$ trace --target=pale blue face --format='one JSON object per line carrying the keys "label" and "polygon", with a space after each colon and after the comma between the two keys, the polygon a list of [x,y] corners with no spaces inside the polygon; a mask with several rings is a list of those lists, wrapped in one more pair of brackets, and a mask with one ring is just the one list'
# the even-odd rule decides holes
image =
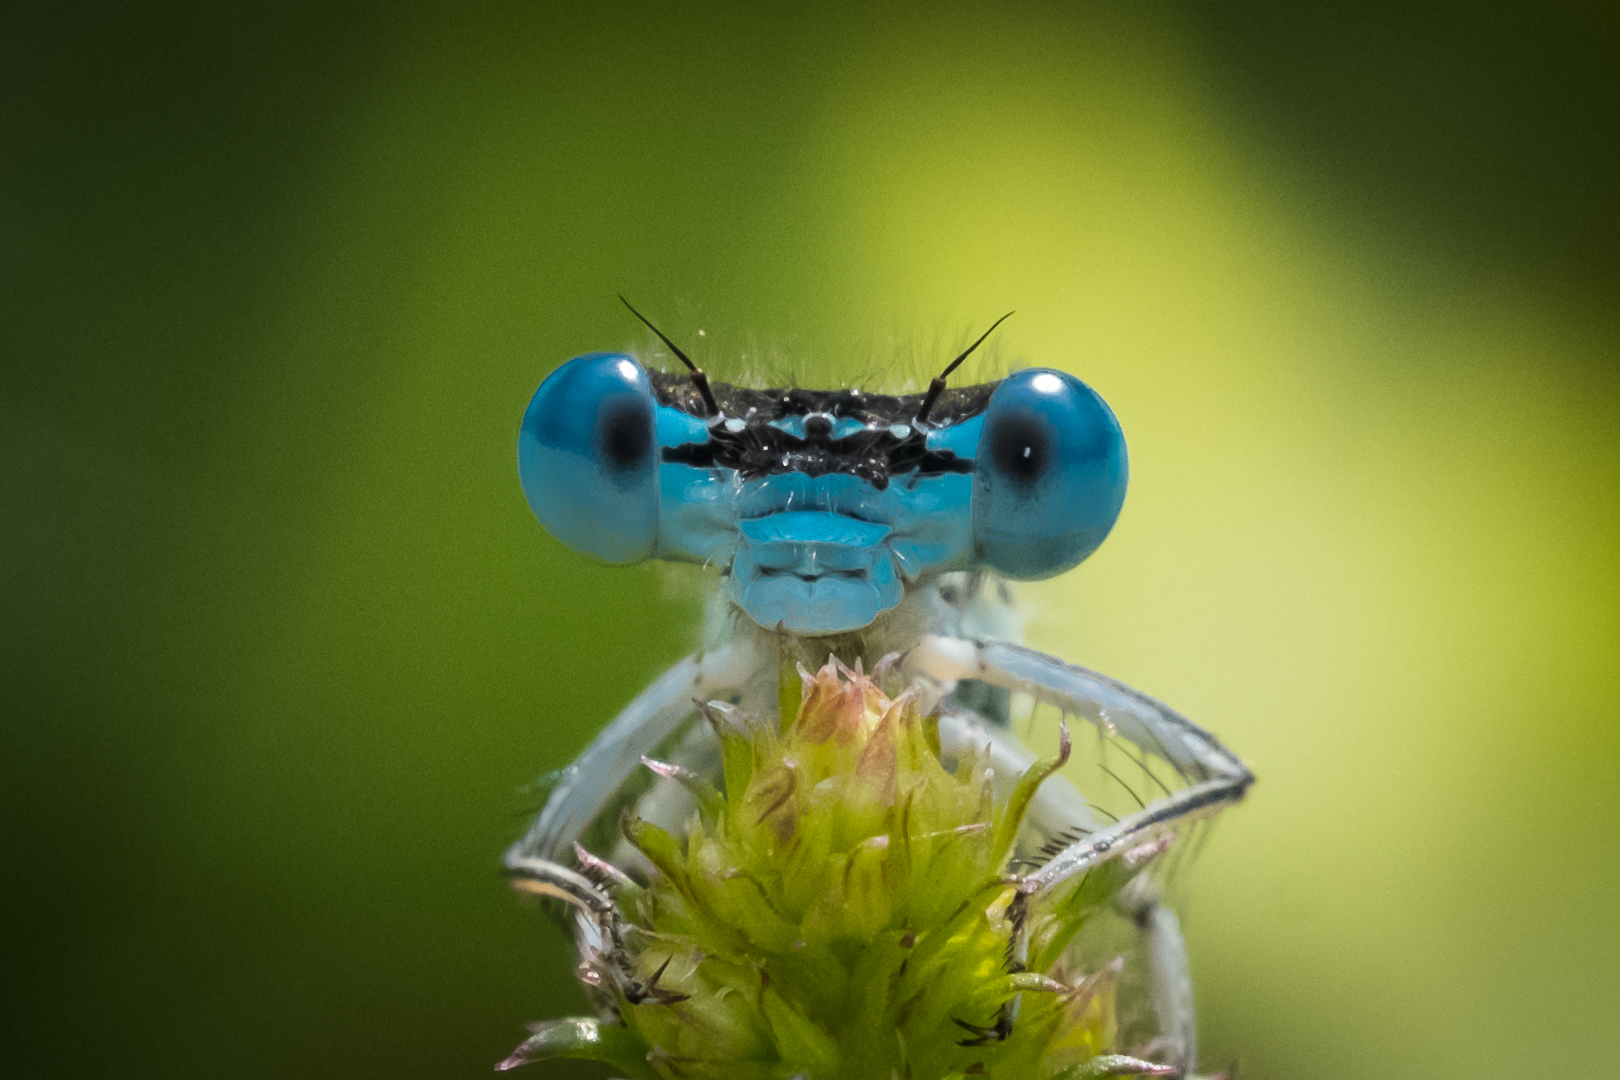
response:
{"label": "pale blue face", "polygon": [[569,547],[618,564],[653,558],[708,563],[725,573],[731,599],[760,625],[808,636],[856,631],[899,603],[905,591],[943,571],[988,567],[1014,579],[1042,579],[1074,566],[1097,548],[1112,527],[1124,500],[1128,469],[1123,437],[1112,413],[1098,395],[1071,375],[1048,369],[1022,370],[996,384],[957,392],[956,405],[914,423],[921,395],[892,398],[850,392],[750,391],[716,384],[720,415],[710,417],[675,376],[650,374],[629,356],[598,353],[571,359],[543,382],[527,409],[519,436],[519,474],[530,505],[545,528]]}

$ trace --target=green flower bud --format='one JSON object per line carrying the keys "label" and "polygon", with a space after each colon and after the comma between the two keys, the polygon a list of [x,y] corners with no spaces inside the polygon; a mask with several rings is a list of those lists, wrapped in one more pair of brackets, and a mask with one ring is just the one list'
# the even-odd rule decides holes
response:
{"label": "green flower bud", "polygon": [[788,1080],[795,1077],[936,1080],[949,1077],[1064,1078],[1168,1073],[1168,1068],[1115,1054],[1115,962],[1087,975],[1069,970],[1064,951],[1087,916],[1112,900],[1133,871],[1120,860],[1104,864],[1059,896],[1027,896],[1007,870],[1022,818],[1038,786],[1068,755],[1037,763],[1002,802],[995,799],[987,761],[977,754],[942,763],[935,717],[920,715],[910,692],[891,699],[867,676],[831,661],[813,675],[804,671],[798,714],[784,728],[711,714],[723,751],[723,792],[675,766],[650,765],[692,789],[698,805],[679,836],[627,813],[622,834],[654,869],[644,888],[616,875],[602,886],[613,916],[580,905],[580,932],[597,938],[604,974],[589,980],[613,993],[605,1018],[546,1023],[499,1068],[557,1056],[607,1060],[627,1077],[702,1080]]}

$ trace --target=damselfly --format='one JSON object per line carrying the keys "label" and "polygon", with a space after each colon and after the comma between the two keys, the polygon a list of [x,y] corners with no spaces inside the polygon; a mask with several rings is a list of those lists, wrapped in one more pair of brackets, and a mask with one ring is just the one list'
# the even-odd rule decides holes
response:
{"label": "damselfly", "polygon": [[[1073,567],[1099,547],[1120,513],[1128,481],[1125,442],[1113,412],[1093,390],[1064,371],[1034,367],[982,385],[950,387],[948,379],[989,330],[918,394],[744,388],[710,381],[672,341],[636,313],[685,366],[665,374],[622,354],[585,354],[545,378],[521,423],[519,466],[524,493],[545,528],[570,547],[616,564],[661,558],[713,567],[722,599],[710,645],[656,679],[556,778],[540,816],[504,860],[518,888],[570,904],[580,956],[578,973],[599,1009],[596,1017],[544,1023],[503,1067],[547,1056],[597,1057],[639,1076],[1082,1076],[1191,1073],[1198,1063],[1193,1001],[1182,932],[1148,867],[1183,846],[1188,827],[1243,797],[1253,774],[1211,734],[1142,692],[1020,645],[1007,580],[1042,580]],[[1123,962],[1084,948],[1076,934],[1106,907],[1134,925],[1151,1034],[1122,1048],[1111,989]],[[1075,784],[1067,724],[1057,759],[1038,762],[1012,723],[1039,705],[1091,723],[1098,786],[1119,785],[1131,802],[1108,810],[1105,793]]]}

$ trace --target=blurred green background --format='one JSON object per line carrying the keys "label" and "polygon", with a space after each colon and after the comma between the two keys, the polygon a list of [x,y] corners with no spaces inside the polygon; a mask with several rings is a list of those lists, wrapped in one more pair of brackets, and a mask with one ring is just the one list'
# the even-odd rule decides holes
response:
{"label": "blurred green background", "polygon": [[[549,368],[584,350],[646,346],[613,295],[621,289],[721,374],[771,355],[814,384],[928,365],[1009,307],[999,359],[1074,370],[1112,402],[1130,439],[1134,487],[1112,540],[1057,583],[1026,588],[1034,643],[1161,695],[1222,734],[1260,774],[1249,803],[1226,815],[1183,889],[1208,1062],[1261,1078],[1598,1076],[1620,1011],[1620,79],[1620,21],[1609,6],[1449,4],[1418,11],[1384,0],[1335,13],[1280,3],[930,5],[844,8],[256,3],[12,4],[0,23],[0,814],[6,864],[2,1059],[8,1076],[481,1076],[523,1036],[522,1022],[580,1009],[563,937],[505,890],[497,858],[535,804],[522,785],[570,758],[614,710],[695,641],[696,601],[653,568],[599,568],[544,536],[519,496],[513,438],[526,399]],[[536,1078],[602,1073],[536,1065]]]}

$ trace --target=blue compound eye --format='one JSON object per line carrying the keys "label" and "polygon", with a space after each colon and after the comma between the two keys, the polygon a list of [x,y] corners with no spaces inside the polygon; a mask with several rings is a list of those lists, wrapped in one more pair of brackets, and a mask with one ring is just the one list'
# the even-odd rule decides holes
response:
{"label": "blue compound eye", "polygon": [[997,386],[987,407],[976,453],[972,498],[975,545],[982,561],[1011,578],[1042,579],[1070,568],[1091,554],[1109,533],[1121,509],[1127,485],[1128,469],[1123,435],[1112,412],[1094,391],[1068,374],[1047,369],[1031,369],[1016,373]]}
{"label": "blue compound eye", "polygon": [[616,354],[587,354],[565,363],[541,384],[527,409],[519,435],[519,470],[523,490],[536,516],[550,533],[569,547],[619,564],[652,556],[657,528],[657,442],[655,436],[655,401],[646,371],[630,357]]}

